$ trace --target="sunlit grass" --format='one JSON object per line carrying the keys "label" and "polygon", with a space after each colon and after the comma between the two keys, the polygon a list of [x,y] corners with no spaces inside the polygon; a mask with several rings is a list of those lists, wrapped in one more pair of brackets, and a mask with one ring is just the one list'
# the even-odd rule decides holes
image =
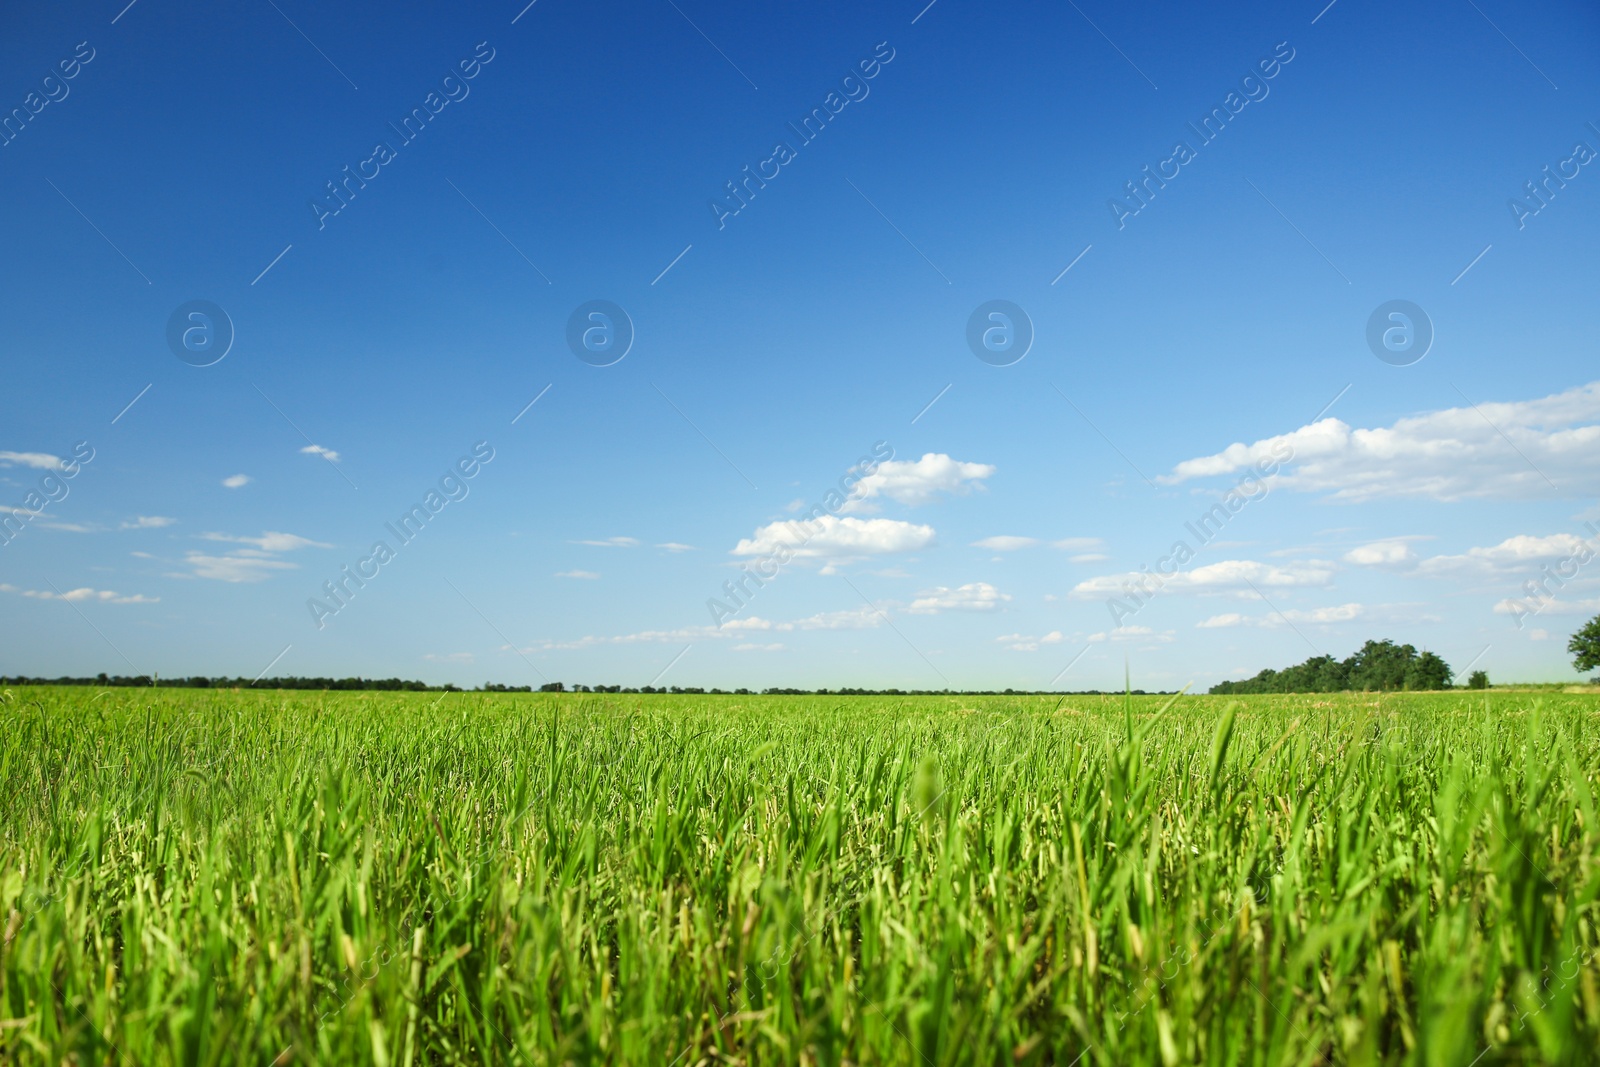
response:
{"label": "sunlit grass", "polygon": [[0,912],[8,917],[0,973],[0,1060],[33,1063],[995,1064],[1595,1063],[1600,1042],[1600,839],[1594,795],[1600,783],[1600,699],[1531,694],[1194,698],[753,697],[303,693],[39,688],[0,696]]}

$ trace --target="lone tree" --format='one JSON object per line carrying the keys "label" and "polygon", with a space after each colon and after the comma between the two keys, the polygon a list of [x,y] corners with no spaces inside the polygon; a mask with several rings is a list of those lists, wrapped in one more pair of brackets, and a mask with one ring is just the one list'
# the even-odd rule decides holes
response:
{"label": "lone tree", "polygon": [[1489,685],[1489,679],[1486,671],[1482,670],[1474,670],[1469,676],[1467,684],[1467,689],[1478,690],[1488,689]]}
{"label": "lone tree", "polygon": [[1580,672],[1585,672],[1600,666],[1600,615],[1597,615],[1572,636],[1568,645],[1568,651],[1574,655],[1574,668]]}

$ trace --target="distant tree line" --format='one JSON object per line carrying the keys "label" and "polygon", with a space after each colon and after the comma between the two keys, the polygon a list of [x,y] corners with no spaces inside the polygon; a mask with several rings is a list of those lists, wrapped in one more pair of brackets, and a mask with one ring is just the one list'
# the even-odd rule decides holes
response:
{"label": "distant tree line", "polygon": [[299,677],[285,677],[257,680],[247,678],[207,677],[203,676],[162,678],[146,675],[126,676],[101,674],[93,677],[38,678],[23,676],[0,676],[0,685],[31,686],[145,687],[158,686],[178,688],[335,690],[408,691],[461,691],[455,685],[431,686],[423,682],[393,678],[388,679]]}
{"label": "distant tree line", "polygon": [[[489,681],[472,691],[450,684],[435,686],[419,681],[396,679],[278,677],[260,680],[221,677],[155,678],[147,675],[109,676],[103,673],[94,677],[39,678],[23,676],[0,676],[0,685],[23,686],[145,687],[287,690],[452,692],[644,694],[910,696],[1001,696],[1064,695],[1057,691],[1019,690],[918,690],[847,688],[829,689],[767,688],[762,690],[691,687],[626,687],[618,685],[567,685],[560,682],[515,687]],[[1121,691],[1083,690],[1075,695],[1121,695]],[[1151,695],[1140,689],[1132,689],[1132,695]]]}
{"label": "distant tree line", "polygon": [[1280,671],[1265,669],[1249,680],[1220,682],[1209,690],[1214,694],[1298,693],[1362,691],[1436,690],[1450,688],[1454,672],[1443,659],[1428,650],[1420,652],[1410,644],[1399,645],[1387,640],[1365,642],[1360,650],[1342,661],[1323,654]]}

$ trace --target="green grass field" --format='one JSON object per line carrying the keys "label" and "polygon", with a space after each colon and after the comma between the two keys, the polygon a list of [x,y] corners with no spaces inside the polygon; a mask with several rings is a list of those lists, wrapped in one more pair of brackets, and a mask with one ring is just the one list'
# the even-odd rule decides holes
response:
{"label": "green grass field", "polygon": [[1600,1057],[1600,815],[1600,697],[1520,693],[1214,698],[741,697],[319,693],[34,688],[0,695],[0,1061],[47,1064],[906,1064],[1595,1063]]}

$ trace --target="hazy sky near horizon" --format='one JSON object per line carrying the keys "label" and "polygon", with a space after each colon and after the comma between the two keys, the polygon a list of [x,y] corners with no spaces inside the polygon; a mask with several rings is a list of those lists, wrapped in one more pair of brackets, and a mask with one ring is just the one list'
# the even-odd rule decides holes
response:
{"label": "hazy sky near horizon", "polygon": [[691,0],[319,6],[284,0],[201,5],[119,0],[29,7],[0,15],[0,317],[7,398],[0,426],[0,674],[391,675],[449,683],[1084,688],[1205,686],[1389,636],[1503,680],[1573,679],[1566,637],[1600,607],[1599,405],[1600,10],[1579,1],[1186,5],[895,3],[758,6]]}

